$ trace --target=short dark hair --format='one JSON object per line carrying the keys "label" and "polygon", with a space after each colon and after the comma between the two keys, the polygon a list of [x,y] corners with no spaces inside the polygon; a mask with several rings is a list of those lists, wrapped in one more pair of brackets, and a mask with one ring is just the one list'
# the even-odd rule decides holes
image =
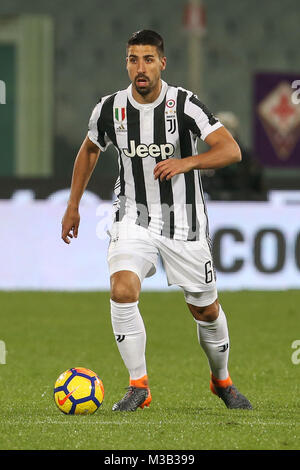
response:
{"label": "short dark hair", "polygon": [[132,34],[127,43],[127,51],[130,46],[135,45],[151,45],[156,46],[157,49],[160,56],[164,56],[164,43],[163,39],[157,32],[150,30],[141,30]]}

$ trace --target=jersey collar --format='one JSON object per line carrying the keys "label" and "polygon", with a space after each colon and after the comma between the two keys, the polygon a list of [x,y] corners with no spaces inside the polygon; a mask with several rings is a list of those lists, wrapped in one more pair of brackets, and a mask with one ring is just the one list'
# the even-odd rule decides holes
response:
{"label": "jersey collar", "polygon": [[138,102],[133,98],[132,91],[132,85],[131,83],[127,89],[127,95],[129,100],[133,107],[134,107],[140,110],[147,109],[149,109],[157,107],[163,100],[165,96],[168,87],[167,83],[162,80],[161,79],[162,84],[161,91],[159,95],[155,101],[151,103],[143,104],[142,104]]}

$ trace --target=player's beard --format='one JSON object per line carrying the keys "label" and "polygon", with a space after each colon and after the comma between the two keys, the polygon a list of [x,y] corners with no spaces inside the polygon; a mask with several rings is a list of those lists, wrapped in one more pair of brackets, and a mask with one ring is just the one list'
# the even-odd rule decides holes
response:
{"label": "player's beard", "polygon": [[147,82],[149,83],[145,86],[139,86],[137,81],[135,80],[133,84],[134,87],[137,92],[138,93],[142,96],[147,96],[152,90],[151,84],[148,79]]}
{"label": "player's beard", "polygon": [[[157,80],[150,81],[146,76],[139,76],[134,80],[133,85],[136,91],[143,97],[149,95],[155,88],[159,80],[155,81]],[[146,79],[147,85],[141,86],[139,86],[138,81],[141,78]]]}
{"label": "player's beard", "polygon": [[135,84],[135,88],[137,92],[138,93],[142,96],[147,96],[151,91],[150,87],[139,87],[136,85]]}

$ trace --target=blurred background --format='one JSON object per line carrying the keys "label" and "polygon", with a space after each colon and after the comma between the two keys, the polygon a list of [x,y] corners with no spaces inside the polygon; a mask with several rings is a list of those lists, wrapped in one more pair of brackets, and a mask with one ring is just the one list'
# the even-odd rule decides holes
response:
{"label": "blurred background", "polygon": [[[74,159],[85,136],[91,111],[101,97],[127,87],[129,83],[125,65],[126,42],[133,32],[142,29],[154,29],[164,37],[167,67],[162,78],[168,82],[194,91],[210,110],[214,112],[240,143],[243,155],[243,162],[221,170],[203,172],[203,185],[207,200],[215,263],[221,289],[282,289],[300,287],[300,61],[298,36],[300,7],[298,0],[276,0],[263,2],[256,0],[199,1],[177,0],[86,1],[2,0],[0,8],[0,289],[108,289],[108,275],[105,258],[107,246],[106,227],[109,221],[113,187],[117,174],[117,155],[112,147],[102,154],[82,202],[80,238],[67,247],[60,239],[60,224],[68,197]],[[146,281],[145,288],[154,289],[166,287],[161,266],[156,276]]]}

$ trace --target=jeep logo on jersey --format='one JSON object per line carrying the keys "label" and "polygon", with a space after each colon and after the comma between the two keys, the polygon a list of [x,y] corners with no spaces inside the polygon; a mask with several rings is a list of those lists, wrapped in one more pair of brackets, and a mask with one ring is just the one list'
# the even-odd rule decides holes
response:
{"label": "jeep logo on jersey", "polygon": [[153,143],[149,145],[143,144],[136,145],[134,140],[130,140],[130,148],[123,148],[123,153],[128,157],[132,158],[136,156],[143,158],[150,156],[154,158],[160,157],[163,159],[170,157],[174,154],[175,150],[174,146],[170,143],[162,144],[158,145]]}

